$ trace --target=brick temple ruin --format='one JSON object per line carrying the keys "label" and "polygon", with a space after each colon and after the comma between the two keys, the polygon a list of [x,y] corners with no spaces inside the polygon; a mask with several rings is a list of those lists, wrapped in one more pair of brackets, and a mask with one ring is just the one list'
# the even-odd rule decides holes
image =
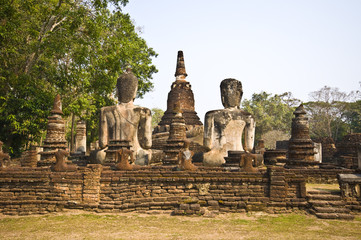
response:
{"label": "brick temple ruin", "polygon": [[[60,95],[56,96],[53,109],[48,119],[47,135],[43,145],[43,151],[38,152],[34,149],[26,151],[18,166],[8,164],[11,160],[8,154],[2,152],[2,142],[0,142],[0,213],[11,215],[43,214],[60,211],[64,209],[80,209],[98,212],[126,212],[130,211],[181,214],[201,214],[232,212],[263,211],[271,213],[284,213],[296,210],[304,210],[320,218],[337,219],[353,219],[353,213],[361,212],[361,147],[361,134],[349,135],[337,146],[328,139],[317,141],[323,145],[321,162],[316,160],[317,145],[310,139],[308,121],[302,104],[296,109],[292,123],[291,140],[277,143],[277,149],[267,150],[261,140],[254,148],[254,125],[257,120],[250,114],[240,110],[240,103],[243,91],[240,81],[233,79],[224,79],[221,84],[221,90],[223,109],[209,111],[206,115],[204,128],[195,111],[193,94],[190,84],[185,79],[187,75],[185,69],[183,52],[179,51],[177,61],[175,78],[168,96],[167,111],[152,135],[149,123],[151,110],[133,105],[133,98],[136,91],[136,79],[129,68],[118,80],[118,85],[128,82],[119,99],[121,104],[103,108],[100,123],[102,141],[98,153],[102,153],[103,159],[92,159],[85,153],[87,148],[85,142],[86,128],[82,121],[78,123],[76,139],[77,152],[67,157],[64,123]],[[340,183],[340,192],[307,191],[305,183]],[[204,138],[204,144],[195,141],[194,135]],[[155,163],[152,159],[158,154],[162,160]],[[184,159],[188,159],[188,168],[184,166]]]}
{"label": "brick temple ruin", "polygon": [[196,127],[203,126],[203,125],[195,110],[195,103],[193,91],[192,91],[190,82],[186,81],[186,77],[189,75],[186,72],[183,52],[179,50],[177,58],[177,62],[175,76],[176,80],[171,84],[171,89],[168,94],[167,103],[167,108],[161,120],[154,130],[154,133],[168,132],[173,118],[175,117],[177,112],[176,108],[180,108],[182,110],[182,114],[184,118],[187,130],[190,130]]}

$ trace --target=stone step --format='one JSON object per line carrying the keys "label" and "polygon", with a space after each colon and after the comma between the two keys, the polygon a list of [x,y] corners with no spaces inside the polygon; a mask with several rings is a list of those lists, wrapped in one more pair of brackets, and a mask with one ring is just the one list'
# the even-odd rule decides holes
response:
{"label": "stone step", "polygon": [[318,218],[325,219],[339,219],[348,220],[352,220],[354,219],[354,215],[345,213],[315,213],[315,214]]}
{"label": "stone step", "polygon": [[328,200],[335,201],[342,200],[341,196],[337,195],[325,194],[320,194],[316,195],[307,195],[308,199],[317,200],[325,200],[330,201]]}
{"label": "stone step", "polygon": [[338,190],[332,190],[328,191],[324,190],[310,190],[312,191],[307,191],[307,194],[310,195],[340,195],[340,191]]}
{"label": "stone step", "polygon": [[356,210],[361,212],[361,205],[357,206],[351,206],[353,210]]}
{"label": "stone step", "polygon": [[316,200],[310,200],[308,201],[312,206],[323,207],[331,207],[329,206],[344,207],[345,205],[346,204],[342,201],[332,201]]}
{"label": "stone step", "polygon": [[337,219],[350,220],[354,219],[354,215],[350,214],[350,209],[346,208],[345,203],[342,199],[339,191],[310,191],[306,193],[308,201],[312,208],[308,210],[313,214],[322,219]]}
{"label": "stone step", "polygon": [[344,207],[321,207],[313,206],[314,210],[318,213],[350,213],[350,210]]}

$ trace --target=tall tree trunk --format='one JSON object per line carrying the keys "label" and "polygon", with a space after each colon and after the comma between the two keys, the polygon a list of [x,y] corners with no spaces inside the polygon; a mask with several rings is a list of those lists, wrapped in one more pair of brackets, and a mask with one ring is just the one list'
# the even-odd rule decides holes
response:
{"label": "tall tree trunk", "polygon": [[75,115],[76,114],[72,113],[72,117],[71,130],[71,136],[70,151],[73,152],[74,152],[74,127],[75,123],[74,125],[75,119]]}

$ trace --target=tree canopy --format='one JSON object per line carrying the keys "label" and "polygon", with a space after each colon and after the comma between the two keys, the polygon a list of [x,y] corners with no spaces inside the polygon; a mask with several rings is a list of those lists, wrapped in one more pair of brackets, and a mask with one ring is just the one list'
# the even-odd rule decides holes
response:
{"label": "tree canopy", "polygon": [[291,93],[287,92],[279,95],[277,94],[274,95],[264,92],[253,94],[251,99],[247,101],[247,99],[242,102],[242,108],[246,111],[250,113],[255,117],[256,123],[256,140],[261,139],[263,135],[271,131],[279,131],[285,133],[290,133],[291,127],[291,122],[293,117],[293,113],[296,107],[300,102],[299,100],[294,98]]}
{"label": "tree canopy", "polygon": [[360,101],[354,101],[356,94],[355,92],[346,93],[341,91],[337,88],[333,88],[325,85],[324,87],[316,91],[310,93],[311,101],[304,104],[310,118],[310,133],[313,138],[330,137],[335,140],[339,140],[348,133],[354,132],[358,132],[361,130],[360,125],[360,112],[358,108]]}
{"label": "tree canopy", "polygon": [[152,127],[153,129],[157,126],[164,114],[164,111],[162,109],[158,108],[153,108],[151,109],[152,115]]}
{"label": "tree canopy", "polygon": [[114,91],[117,78],[128,65],[139,79],[138,98],[153,88],[152,76],[157,70],[152,63],[152,58],[157,56],[154,50],[146,45],[145,40],[140,37],[129,15],[122,12],[122,8],[129,1],[123,0],[33,0],[26,1],[16,0],[0,0],[0,86],[0,138],[8,148],[11,153],[16,153],[27,141],[38,141],[46,125],[46,120],[52,105],[55,94],[60,92],[63,103],[63,112],[67,116],[72,113],[81,118],[87,120],[87,128],[96,133],[97,123],[97,111],[103,106],[115,104]]}
{"label": "tree canopy", "polygon": [[[303,103],[308,115],[310,127],[310,138],[317,139],[325,137],[330,137],[337,141],[342,139],[346,134],[353,133],[361,133],[361,105],[360,94],[357,90],[348,93],[340,91],[338,88],[333,88],[325,85],[324,87],[316,91],[310,93],[311,101]],[[291,93],[275,94],[275,95],[264,92],[252,94],[251,100],[244,100],[241,107],[246,111],[254,115],[256,122],[256,140],[263,138],[268,147],[274,146],[274,141],[278,140],[287,139],[291,131],[291,126],[294,109],[302,102],[294,98]]]}

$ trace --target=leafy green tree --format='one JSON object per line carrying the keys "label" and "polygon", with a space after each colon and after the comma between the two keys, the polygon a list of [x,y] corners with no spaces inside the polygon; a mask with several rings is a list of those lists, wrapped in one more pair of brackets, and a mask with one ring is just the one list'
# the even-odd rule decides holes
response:
{"label": "leafy green tree", "polygon": [[114,92],[116,80],[126,66],[130,66],[139,80],[138,98],[153,88],[151,77],[157,71],[151,60],[157,55],[138,34],[128,14],[122,13],[121,9],[129,0],[31,0],[27,1],[17,0],[0,0],[0,86],[0,138],[12,154],[17,154],[27,141],[38,142],[46,124],[46,120],[52,105],[55,94],[60,92],[63,103],[63,112],[67,116],[72,113],[87,121],[87,127],[90,131],[90,138],[96,138],[97,114],[100,108],[107,105],[115,104]]}
{"label": "leafy green tree", "polygon": [[152,128],[155,128],[161,120],[162,116],[163,118],[164,112],[162,109],[158,108],[153,108],[151,109],[152,115]]}
{"label": "leafy green tree", "polygon": [[274,95],[264,92],[253,94],[251,99],[247,101],[247,99],[242,102],[242,109],[250,113],[255,117],[256,125],[256,140],[261,139],[263,135],[271,131],[279,131],[289,135],[291,128],[291,123],[295,107],[299,105],[300,101],[294,98],[290,92],[288,92],[278,95],[279,94]]}

